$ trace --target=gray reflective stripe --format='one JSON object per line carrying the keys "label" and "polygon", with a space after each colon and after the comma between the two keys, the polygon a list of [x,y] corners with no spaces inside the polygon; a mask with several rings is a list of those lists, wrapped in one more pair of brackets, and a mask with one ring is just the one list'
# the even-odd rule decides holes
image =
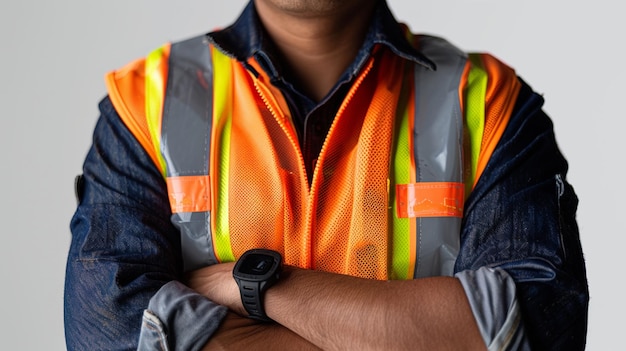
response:
{"label": "gray reflective stripe", "polygon": [[[212,123],[213,97],[212,91],[213,79],[210,50],[204,36],[200,36],[172,45],[170,53],[168,78],[163,111],[161,133],[161,151],[166,162],[167,177],[209,175],[209,161]],[[173,214],[171,220],[180,230],[183,262],[185,271],[217,263],[212,244],[209,212],[184,212]]]}
{"label": "gray reflective stripe", "polygon": [[172,215],[171,221],[179,228],[181,235],[181,245],[184,268],[185,272],[209,265],[217,263],[213,249],[210,227],[210,212],[181,212]]}
{"label": "gray reflective stripe", "polygon": [[[419,36],[419,49],[437,65],[436,72],[415,64],[415,101],[414,148],[416,163],[416,181],[421,182],[463,182],[462,140],[463,130],[463,121],[458,91],[467,58],[465,54],[442,39],[428,36]],[[417,218],[416,233],[416,258],[414,278],[430,276],[452,275],[460,244],[461,218],[451,217],[437,217],[433,218]]]}
{"label": "gray reflective stripe", "polygon": [[167,163],[167,176],[207,175],[209,170],[207,158],[211,135],[210,131],[212,119],[212,92],[209,88],[212,84],[212,66],[208,44],[202,43],[203,37],[197,37],[184,42],[173,44],[170,53],[168,80],[162,120],[162,153]]}

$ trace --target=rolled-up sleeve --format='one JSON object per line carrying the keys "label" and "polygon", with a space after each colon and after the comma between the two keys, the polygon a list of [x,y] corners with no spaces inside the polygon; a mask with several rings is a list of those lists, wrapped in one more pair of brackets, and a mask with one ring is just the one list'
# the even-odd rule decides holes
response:
{"label": "rolled-up sleeve", "polygon": [[164,285],[151,299],[148,307],[144,312],[138,350],[142,351],[167,350],[200,350],[206,343],[211,335],[217,330],[220,322],[227,313],[227,308],[214,303],[177,281],[173,281]]}
{"label": "rolled-up sleeve", "polygon": [[489,351],[502,350],[531,350],[525,334],[521,311],[516,294],[515,282],[503,269],[483,267],[475,271],[471,270],[460,272],[455,275],[461,282],[464,289],[481,335]]}

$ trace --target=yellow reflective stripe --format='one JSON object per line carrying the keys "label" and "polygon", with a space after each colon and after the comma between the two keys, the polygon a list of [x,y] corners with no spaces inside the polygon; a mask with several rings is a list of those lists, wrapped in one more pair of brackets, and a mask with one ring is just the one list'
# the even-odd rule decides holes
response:
{"label": "yellow reflective stripe", "polygon": [[162,47],[151,52],[145,60],[145,106],[146,120],[154,149],[158,159],[160,169],[164,177],[166,177],[166,164],[161,152],[160,147],[161,118],[163,106],[165,83],[159,67],[162,63],[164,51]]}
{"label": "yellow reflective stripe", "polygon": [[213,144],[211,148],[212,156],[210,157],[218,163],[213,165],[215,175],[213,179],[217,181],[218,187],[216,193],[215,205],[213,209],[213,239],[216,256],[219,262],[231,262],[236,260],[232,251],[229,228],[229,171],[232,116],[231,75],[231,59],[212,46],[211,50],[213,63],[214,81],[213,87],[214,101],[212,140]]}
{"label": "yellow reflective stripe", "polygon": [[469,179],[466,182],[466,194],[469,194],[474,183],[475,179],[485,124],[485,99],[488,80],[488,75],[483,66],[480,54],[470,54],[469,58],[471,62],[471,66],[467,81],[465,111],[466,124],[470,142],[470,167]]}
{"label": "yellow reflective stripe", "polygon": [[408,104],[410,100],[407,94],[411,91],[405,85],[403,92],[403,101],[400,101],[399,106],[407,106],[398,120],[396,130],[396,139],[393,148],[391,173],[390,202],[392,211],[390,215],[392,228],[391,263],[389,278],[395,280],[401,280],[412,279],[413,275],[415,259],[414,254],[415,250],[411,250],[412,244],[411,237],[414,233],[415,218],[399,218],[396,197],[398,196],[395,184],[406,184],[415,182],[412,140],[412,111]]}

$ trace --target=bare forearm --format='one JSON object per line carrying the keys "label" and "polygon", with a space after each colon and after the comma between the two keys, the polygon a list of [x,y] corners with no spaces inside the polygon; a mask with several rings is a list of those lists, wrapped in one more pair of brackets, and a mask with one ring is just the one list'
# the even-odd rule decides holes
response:
{"label": "bare forearm", "polygon": [[225,350],[233,351],[240,350],[274,350],[278,351],[283,350],[299,350],[308,351],[321,350],[315,346],[288,329],[276,323],[270,324],[257,322],[248,318],[240,316],[231,311],[225,318],[220,327],[210,339],[203,349],[208,351]]}
{"label": "bare forearm", "polygon": [[[329,273],[286,267],[279,282],[266,292],[264,306],[268,316],[303,339],[295,342],[307,341],[324,350],[344,350],[348,349],[371,350],[389,349],[400,350],[406,349],[413,350],[473,350],[486,349],[478,329],[462,286],[456,278],[440,277],[403,281],[376,281]],[[204,268],[194,272],[187,281],[191,287],[202,293],[214,302],[227,306],[240,315],[247,315],[242,305],[237,285],[232,276],[233,264],[227,263]],[[271,338],[273,334],[269,332],[257,334]]]}
{"label": "bare forearm", "polygon": [[265,303],[266,311],[270,317],[325,350],[366,349],[422,350],[459,349],[469,350],[485,348],[462,287],[456,278],[439,277],[409,281],[376,281],[320,272],[294,269],[289,271],[281,282],[267,292]]}

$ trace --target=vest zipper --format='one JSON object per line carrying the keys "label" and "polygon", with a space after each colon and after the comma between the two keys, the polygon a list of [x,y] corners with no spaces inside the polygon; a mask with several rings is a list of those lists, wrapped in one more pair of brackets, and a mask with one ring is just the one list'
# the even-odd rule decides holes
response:
{"label": "vest zipper", "polygon": [[296,151],[298,158],[300,177],[304,176],[304,181],[308,186],[308,178],[304,162],[304,158],[300,149],[297,140],[293,139],[293,134],[290,129],[286,126],[283,118],[275,111],[279,110],[273,107],[278,103],[274,101],[271,103],[262,90],[257,79],[254,79],[254,83],[255,89],[270,113],[278,123],[282,130],[287,135],[288,139],[292,146]]}
{"label": "vest zipper", "polygon": [[315,269],[312,266],[312,258],[313,246],[312,248],[313,222],[315,213],[314,202],[317,193],[319,173],[322,171],[319,166],[325,155],[329,138],[335,129],[338,117],[342,115],[364,80],[366,78],[373,67],[374,58],[371,58],[353,85],[348,92],[335,116],[321,149],[316,165],[313,172],[311,185],[309,186],[308,178],[303,155],[298,142],[294,139],[292,131],[286,125],[284,120],[278,112],[280,110],[273,107],[277,105],[271,94],[265,94],[257,78],[253,78],[255,89],[268,110],[273,117],[287,136],[290,143],[295,150],[299,160],[299,170],[301,179],[308,188],[305,210],[305,231],[308,248],[308,257],[307,268]]}
{"label": "vest zipper", "polygon": [[319,164],[319,160],[323,159],[326,152],[329,137],[333,132],[337,123],[337,118],[343,114],[347,106],[364,80],[371,70],[373,66],[373,59],[371,59],[361,74],[354,83],[350,90],[348,92],[335,116],[321,149],[318,157],[318,161],[314,169],[311,188],[311,192],[314,192],[313,185],[316,181],[317,175],[319,172],[319,168],[317,165]]}
{"label": "vest zipper", "polygon": [[[299,180],[304,183],[299,185],[305,187],[303,195],[305,203],[301,206],[306,209],[305,216],[309,213],[310,195],[310,190],[307,173],[302,152],[292,130],[285,124],[285,118],[281,117],[282,113],[279,114],[280,109],[273,107],[278,105],[271,93],[267,94],[262,90],[268,89],[260,86],[258,79],[253,78],[255,89],[268,110],[286,135],[293,148],[296,152],[298,158],[299,170]],[[311,256],[311,239],[312,233],[309,219],[305,217],[305,227],[303,233],[305,241],[302,248],[307,252],[300,251],[300,256],[298,260],[302,268],[311,268],[312,257]],[[306,258],[303,264],[302,257]]]}
{"label": "vest zipper", "polygon": [[[306,229],[312,238],[313,232],[313,221],[315,217],[316,210],[314,205],[319,186],[319,173],[323,171],[320,166],[324,163],[323,161],[328,148],[328,141],[336,128],[337,121],[344,112],[364,80],[366,78],[373,67],[373,56],[364,68],[362,72],[352,86],[348,92],[335,116],[327,134],[321,149],[313,172],[306,210]],[[313,240],[310,240],[310,252],[313,253]],[[312,269],[316,269],[312,265],[312,256],[311,254],[309,265]]]}

